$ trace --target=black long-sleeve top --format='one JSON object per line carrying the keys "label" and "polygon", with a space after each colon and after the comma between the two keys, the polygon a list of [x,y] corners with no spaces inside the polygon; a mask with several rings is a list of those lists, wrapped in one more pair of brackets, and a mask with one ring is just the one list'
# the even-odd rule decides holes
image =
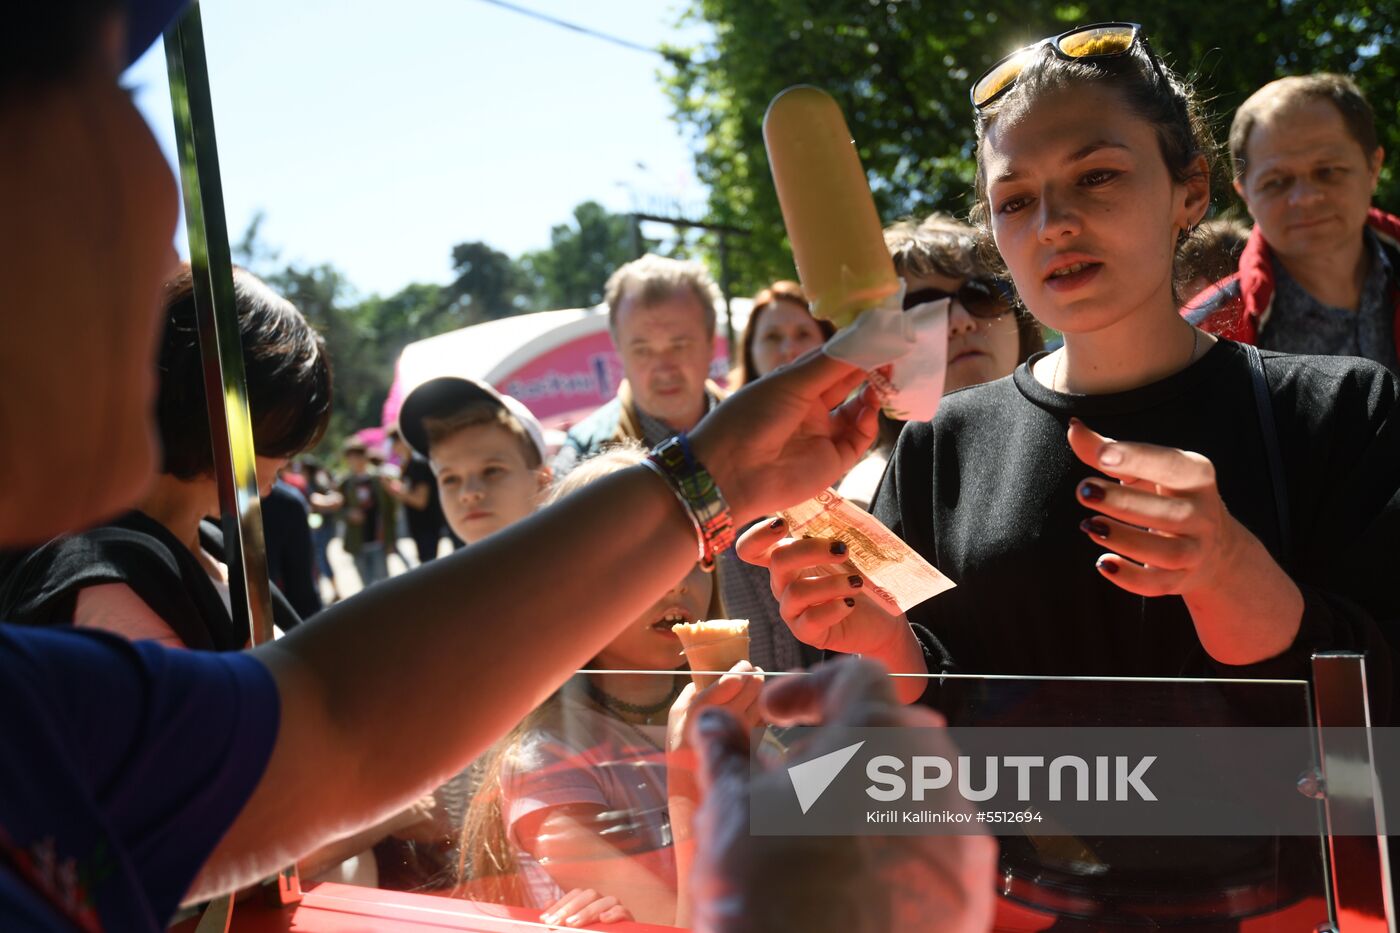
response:
{"label": "black long-sleeve top", "polygon": [[[1305,678],[1313,650],[1366,650],[1374,722],[1388,722],[1394,649],[1400,623],[1400,431],[1396,379],[1381,366],[1360,359],[1263,354],[1291,513],[1291,538],[1280,547],[1278,517],[1248,362],[1241,346],[1222,340],[1189,368],[1158,382],[1121,393],[1087,396],[1060,394],[1038,383],[1024,364],[1007,378],[949,394],[933,422],[906,425],[872,507],[875,515],[959,585],[908,612],[934,668],[965,673],[1104,676],[1206,676]],[[1094,560],[1107,549],[1078,530],[1081,520],[1094,514],[1076,501],[1076,484],[1099,473],[1076,459],[1065,437],[1071,415],[1107,437],[1158,444],[1201,453],[1213,462],[1221,495],[1230,512],[1268,546],[1303,592],[1306,610],[1292,648],[1261,663],[1237,667],[1214,662],[1201,647],[1185,604],[1180,597],[1142,598],[1117,587],[1098,573]]]}

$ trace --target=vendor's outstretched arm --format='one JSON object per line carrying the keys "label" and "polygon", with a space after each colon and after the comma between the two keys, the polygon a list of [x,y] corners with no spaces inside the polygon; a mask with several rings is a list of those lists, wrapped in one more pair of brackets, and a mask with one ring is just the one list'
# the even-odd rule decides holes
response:
{"label": "vendor's outstretched arm", "polygon": [[[261,783],[187,896],[192,900],[249,883],[339,835],[347,835],[402,808],[462,768],[607,644],[623,621],[633,619],[681,577],[697,558],[695,529],[664,480],[641,466],[606,477],[487,540],[330,608],[283,639],[255,650],[278,684],[282,712],[277,742]],[[713,474],[739,522],[811,497],[852,466],[874,437],[875,407],[868,391],[842,405],[863,374],[818,354],[746,388],[710,414],[691,435],[695,455]]]}

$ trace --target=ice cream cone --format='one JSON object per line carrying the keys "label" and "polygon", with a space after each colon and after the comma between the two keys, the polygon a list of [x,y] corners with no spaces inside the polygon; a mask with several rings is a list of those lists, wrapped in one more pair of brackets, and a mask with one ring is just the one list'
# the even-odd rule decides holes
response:
{"label": "ice cream cone", "polygon": [[692,677],[698,689],[704,689],[718,680],[719,674],[697,672],[728,672],[739,660],[748,660],[749,650],[748,620],[709,620],[672,625],[672,630],[681,640],[684,654],[692,671]]}

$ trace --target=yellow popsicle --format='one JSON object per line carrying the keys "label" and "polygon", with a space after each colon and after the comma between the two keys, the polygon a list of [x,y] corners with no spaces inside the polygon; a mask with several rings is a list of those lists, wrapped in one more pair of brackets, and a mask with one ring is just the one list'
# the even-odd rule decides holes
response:
{"label": "yellow popsicle", "polygon": [[899,290],[899,281],[885,243],[870,189],[842,112],[831,96],[816,87],[801,85],[782,91],[770,104],[763,125],[765,144],[788,236],[803,288],[811,302],[814,316],[832,321],[838,328],[850,324],[862,311],[878,305]]}

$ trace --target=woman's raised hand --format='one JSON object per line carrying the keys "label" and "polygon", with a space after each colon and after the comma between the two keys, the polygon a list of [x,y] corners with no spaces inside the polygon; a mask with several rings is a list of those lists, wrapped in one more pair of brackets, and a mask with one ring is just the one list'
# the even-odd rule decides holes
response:
{"label": "woman's raised hand", "polygon": [[1180,595],[1186,600],[1204,647],[1218,660],[1230,664],[1254,663],[1286,651],[1297,632],[1303,606],[1302,594],[1255,535],[1231,515],[1217,489],[1214,465],[1202,454],[1150,444],[1118,441],[1096,433],[1076,419],[1071,419],[1067,440],[1079,460],[1112,478],[1087,477],[1075,487],[1078,502],[1097,513],[1083,520],[1079,528],[1109,551],[1098,558],[1096,567],[1107,580],[1129,592],[1148,597]]}
{"label": "woman's raised hand", "polygon": [[1230,574],[1234,558],[1252,535],[1229,514],[1216,486],[1214,465],[1202,454],[1150,444],[1115,441],[1096,433],[1076,419],[1071,420],[1068,437],[1071,448],[1082,462],[1114,478],[1087,477],[1075,488],[1080,504],[1100,514],[1084,519],[1080,529],[1112,552],[1099,557],[1097,568],[1106,578],[1123,589],[1144,596],[1180,595],[1202,587],[1217,586],[1220,576]]}

